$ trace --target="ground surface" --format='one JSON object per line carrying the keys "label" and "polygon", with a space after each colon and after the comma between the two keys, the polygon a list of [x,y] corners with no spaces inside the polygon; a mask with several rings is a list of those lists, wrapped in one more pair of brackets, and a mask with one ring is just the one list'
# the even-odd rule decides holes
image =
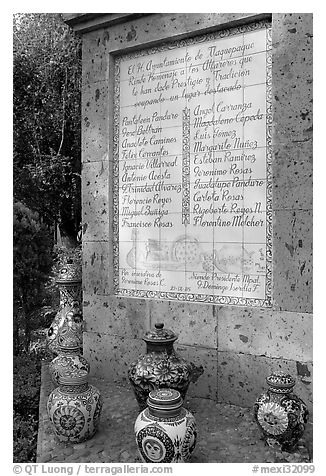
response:
{"label": "ground surface", "polygon": [[[117,385],[102,379],[90,379],[90,382],[100,390],[104,399],[104,404],[99,429],[96,435],[90,440],[84,443],[71,445],[59,443],[52,431],[51,424],[46,413],[46,403],[49,394],[54,387],[50,379],[47,366],[44,364],[42,371],[42,384],[40,400],[40,416],[37,455],[37,462],[86,463],[140,463],[133,432],[134,422],[139,412],[135,398],[130,388]],[[253,419],[252,410],[231,405],[217,404],[212,400],[197,398],[188,398],[183,405],[192,412],[196,419],[198,428],[198,436],[197,445],[192,458],[192,463],[272,463],[307,462],[312,461],[312,423],[308,424],[303,438],[300,442],[296,453],[281,452],[266,446],[262,440],[257,426]]]}

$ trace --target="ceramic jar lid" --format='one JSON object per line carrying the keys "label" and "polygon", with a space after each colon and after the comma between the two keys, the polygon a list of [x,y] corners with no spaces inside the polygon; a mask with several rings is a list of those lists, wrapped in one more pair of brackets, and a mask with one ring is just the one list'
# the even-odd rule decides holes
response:
{"label": "ceramic jar lid", "polygon": [[147,403],[151,414],[155,416],[162,417],[170,417],[177,416],[180,412],[183,402],[180,392],[174,389],[164,388],[160,389],[151,391],[147,400]]}
{"label": "ceramic jar lid", "polygon": [[287,374],[283,372],[273,372],[271,375],[266,378],[266,381],[269,386],[273,389],[281,391],[288,391],[292,389],[292,388],[295,384],[295,379],[289,374]]}
{"label": "ceramic jar lid", "polygon": [[154,327],[154,329],[152,329],[146,332],[143,338],[144,342],[155,343],[167,343],[174,342],[178,337],[172,330],[166,329],[164,327],[164,323],[156,323]]}

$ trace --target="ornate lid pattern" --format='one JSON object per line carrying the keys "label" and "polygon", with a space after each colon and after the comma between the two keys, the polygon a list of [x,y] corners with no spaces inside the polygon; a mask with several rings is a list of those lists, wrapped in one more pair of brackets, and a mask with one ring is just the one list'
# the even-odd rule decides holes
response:
{"label": "ornate lid pattern", "polygon": [[154,390],[150,392],[147,402],[150,412],[157,416],[163,416],[169,417],[177,414],[180,412],[183,402],[180,392],[174,389],[166,388],[161,388],[163,389]]}
{"label": "ornate lid pattern", "polygon": [[283,373],[285,372],[280,372],[276,371],[266,378],[266,381],[269,386],[276,390],[278,390],[281,392],[285,392],[291,389],[295,384],[295,379],[289,374]]}
{"label": "ornate lid pattern", "polygon": [[155,325],[154,329],[152,329],[146,332],[143,338],[144,342],[155,343],[165,343],[174,342],[178,337],[172,330],[166,329],[164,327],[164,323],[155,323]]}

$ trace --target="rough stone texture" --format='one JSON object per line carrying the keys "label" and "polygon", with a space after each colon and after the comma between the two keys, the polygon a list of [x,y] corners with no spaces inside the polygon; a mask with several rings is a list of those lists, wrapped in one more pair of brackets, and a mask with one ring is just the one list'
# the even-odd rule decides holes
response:
{"label": "rough stone texture", "polygon": [[106,53],[107,38],[109,38],[109,31],[100,30],[96,32],[89,33],[83,37],[82,54],[83,65],[82,76],[83,86],[93,85],[95,83],[108,80],[108,56]]}
{"label": "rough stone texture", "polygon": [[217,322],[214,316],[214,307],[210,305],[201,305],[185,303],[181,303],[172,301],[150,301],[150,323],[152,327],[158,321],[164,322],[166,328],[171,329],[178,335],[178,343],[188,345],[205,345],[205,347],[217,349]]}
{"label": "rough stone texture", "polygon": [[312,260],[312,211],[286,211],[275,212],[274,219],[274,241],[273,245],[274,267],[273,279],[274,287],[274,308],[288,311],[307,312],[312,312],[312,283],[313,279],[312,270],[313,263]]}
{"label": "rough stone texture", "polygon": [[312,63],[313,59],[312,52],[312,14],[284,14],[273,15],[273,92],[275,100],[274,113],[274,145],[306,142],[312,140]]}
{"label": "rough stone texture", "polygon": [[85,242],[102,240],[107,242],[109,238],[109,211],[108,188],[108,162],[101,162],[88,163],[84,163],[82,167],[82,181],[83,185],[82,190],[82,203],[83,225],[83,236]]}
{"label": "rough stone texture", "polygon": [[88,332],[84,334],[84,352],[85,358],[91,363],[91,375],[95,375],[104,377],[113,382],[128,382],[128,378],[127,374],[130,363],[137,359],[144,351],[144,344],[142,340],[138,339],[133,339],[97,333]]}
{"label": "rough stone texture", "polygon": [[225,402],[241,406],[245,406],[251,407],[259,394],[266,388],[265,377],[273,371],[283,371],[292,375],[296,380],[296,385],[294,388],[294,393],[304,400],[308,407],[309,411],[312,411],[312,364],[308,362],[304,363],[291,360],[275,359],[260,356],[230,352],[218,352],[217,380],[218,382],[218,401]]}
{"label": "rough stone texture", "polygon": [[[37,452],[37,463],[141,463],[134,437],[133,427],[139,411],[135,398],[130,388],[116,385],[109,381],[98,378],[90,380],[100,391],[104,399],[104,403],[98,431],[92,439],[83,443],[70,445],[59,442],[53,434],[52,427],[46,412],[46,402],[49,394],[53,388],[48,374],[47,367],[43,367],[40,405],[40,421]],[[198,430],[197,444],[191,462],[197,463],[303,463],[312,461],[312,423],[308,424],[304,435],[294,453],[281,452],[264,445],[258,428],[253,419],[252,410],[231,405],[217,404],[211,400],[200,398],[188,397],[183,405],[192,412],[196,419]]]}
{"label": "rough stone texture", "polygon": [[304,313],[277,312],[269,309],[243,309],[235,307],[231,308],[220,307],[217,312],[219,346],[218,347],[219,351],[230,351],[261,356],[273,357],[287,359],[292,359],[305,362],[311,360],[312,338],[312,315]]}
{"label": "rough stone texture", "polygon": [[89,295],[97,295],[95,294],[106,295],[109,293],[109,287],[111,283],[110,278],[112,275],[109,271],[108,243],[103,241],[100,242],[96,241],[88,241],[90,242],[83,241],[83,291]]}
{"label": "rough stone texture", "polygon": [[[106,154],[107,128],[109,105],[109,90],[107,82],[102,81],[94,86],[89,84],[83,86],[82,91],[82,108],[83,112],[82,123],[83,132],[82,137],[82,143],[84,162],[102,160],[107,160],[108,156]],[[92,120],[96,116],[96,121]]]}
{"label": "rough stone texture", "polygon": [[274,130],[273,143],[274,153],[273,172],[274,178],[273,182],[274,220],[274,267],[273,271],[274,285],[274,308],[284,310],[302,312],[312,312],[312,111],[312,14],[273,14],[273,86],[274,108],[273,112]]}
{"label": "rough stone texture", "polygon": [[312,140],[299,142],[283,143],[275,144],[274,149],[273,176],[273,207],[275,211],[284,210],[307,210],[312,209],[312,203],[313,199],[312,190]]}
{"label": "rough stone texture", "polygon": [[201,365],[204,369],[204,373],[200,376],[196,382],[190,383],[189,390],[189,395],[197,397],[206,398],[217,399],[217,350],[196,346],[188,346],[175,344],[175,349],[181,357],[193,363],[199,369]]}
{"label": "rough stone texture", "polygon": [[[291,370],[296,376],[297,370],[309,373],[312,359],[311,325],[312,301],[312,14],[272,14],[273,62],[272,69],[273,91],[273,308],[269,310],[224,308],[199,305],[148,301],[146,305],[137,300],[119,299],[112,296],[112,248],[110,180],[113,146],[113,95],[114,73],[113,54],[135,48],[141,48],[215,29],[221,29],[251,21],[254,15],[239,13],[169,14],[153,14],[83,34],[83,105],[82,109],[83,165],[83,239],[84,263],[83,282],[86,320],[85,349],[91,361],[93,372],[108,378],[125,378],[126,365],[128,358],[144,351],[141,335],[149,325],[160,320],[179,334],[178,345],[183,353],[204,366],[205,372],[194,385],[198,395],[215,397],[217,391],[217,400],[251,406],[251,398],[258,394],[275,363]],[[310,398],[310,376],[306,375],[309,382],[302,383],[299,377],[298,391]],[[247,397],[240,397],[241,384],[250,390]],[[128,349],[126,343],[134,344],[134,350]]]}
{"label": "rough stone texture", "polygon": [[[150,326],[149,314],[148,309],[150,302],[140,299],[126,300],[116,296],[112,296],[88,295],[84,292],[84,312],[83,316],[85,321],[86,328],[86,332],[94,332],[102,334],[141,339]],[[99,319],[98,316],[103,316],[104,314],[105,318]]]}

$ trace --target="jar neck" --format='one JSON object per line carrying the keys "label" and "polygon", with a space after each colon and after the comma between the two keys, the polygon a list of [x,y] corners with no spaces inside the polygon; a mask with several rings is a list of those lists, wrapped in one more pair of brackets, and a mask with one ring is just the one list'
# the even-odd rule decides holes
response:
{"label": "jar neck", "polygon": [[180,405],[178,408],[166,409],[159,409],[155,408],[155,409],[149,406],[148,409],[150,415],[154,417],[161,418],[171,418],[179,416],[181,413],[182,408]]}
{"label": "jar neck", "polygon": [[165,343],[167,342],[154,342],[156,343],[150,342],[146,342],[146,347],[147,353],[156,352],[165,352],[169,355],[173,352],[174,348],[173,347],[173,342]]}
{"label": "jar neck", "polygon": [[61,354],[68,355],[79,355],[80,353],[80,348],[74,348],[70,349],[59,347],[59,350]]}
{"label": "jar neck", "polygon": [[273,387],[271,386],[267,389],[271,392],[276,395],[285,395],[291,393],[292,393],[293,387],[289,388],[279,387]]}
{"label": "jar neck", "polygon": [[82,291],[81,282],[57,282],[59,290],[60,300],[60,306],[63,307],[68,305],[72,305],[75,301],[81,308],[82,303]]}
{"label": "jar neck", "polygon": [[59,388],[62,393],[69,394],[76,394],[86,392],[89,387],[89,385],[87,381],[86,383],[79,384],[68,384],[70,385],[64,384],[59,384]]}

